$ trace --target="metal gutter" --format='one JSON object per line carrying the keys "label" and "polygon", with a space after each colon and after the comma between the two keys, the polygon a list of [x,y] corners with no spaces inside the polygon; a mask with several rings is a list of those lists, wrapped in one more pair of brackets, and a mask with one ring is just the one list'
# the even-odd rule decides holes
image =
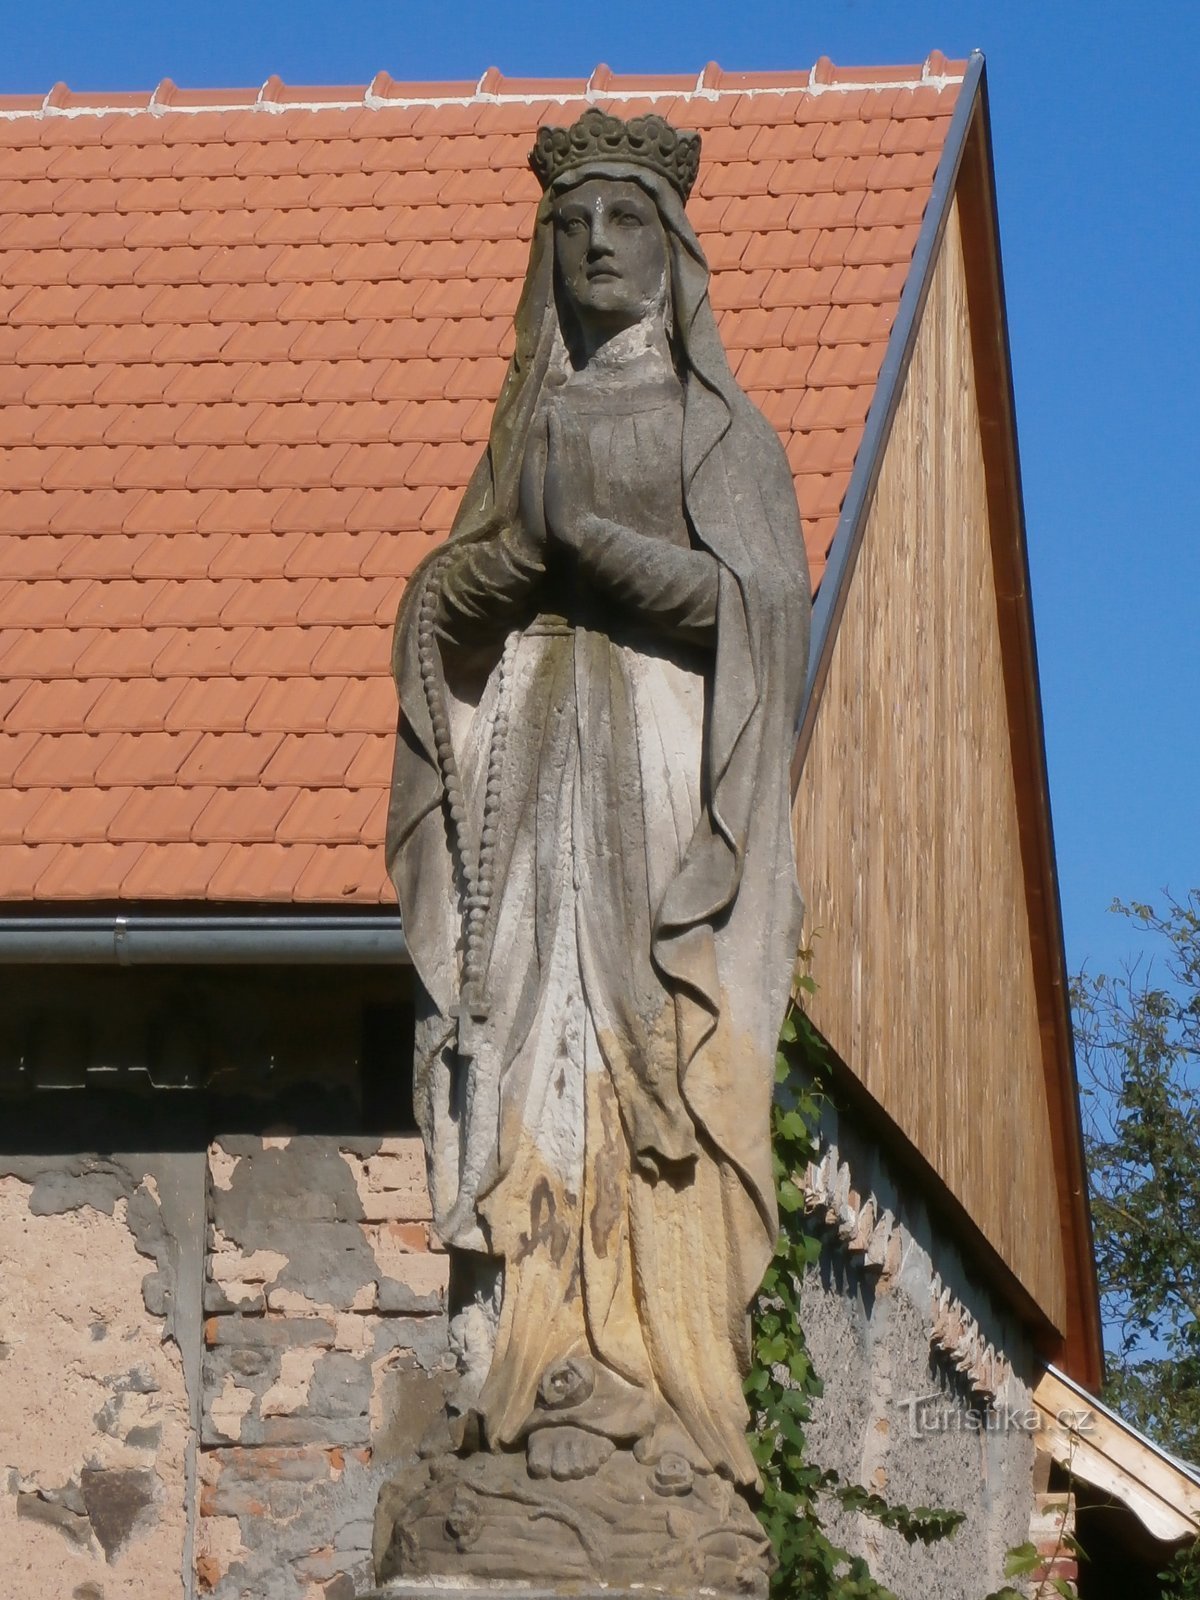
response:
{"label": "metal gutter", "polygon": [[0,916],[0,965],[54,964],[139,966],[146,965],[391,965],[408,963],[408,950],[398,912],[379,914],[314,914],[251,916],[132,913],[67,916]]}
{"label": "metal gutter", "polygon": [[808,679],[797,731],[797,744],[792,765],[793,789],[798,780],[813,729],[820,696],[829,671],[835,637],[847,598],[890,433],[914,350],[921,316],[932,281],[933,267],[949,215],[971,124],[978,104],[984,69],[984,55],[977,49],[969,58],[886,350],[825,571],[814,603]]}

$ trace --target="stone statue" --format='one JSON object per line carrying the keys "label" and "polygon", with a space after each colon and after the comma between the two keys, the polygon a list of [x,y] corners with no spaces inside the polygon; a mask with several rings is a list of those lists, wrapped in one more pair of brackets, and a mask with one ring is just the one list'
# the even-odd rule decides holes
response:
{"label": "stone statue", "polygon": [[516,322],[516,344],[484,456],[467,489],[449,541],[413,575],[397,621],[394,667],[401,705],[387,850],[420,989],[415,1082],[436,1226],[452,1254],[452,1334],[462,1376],[447,1424],[381,1495],[376,1554],[379,1581],[448,1576],[762,1590],[766,1544],[744,1496],[757,1482],[741,1385],[748,1361],[748,1311],[773,1247],[777,1227],[768,1126],[775,1045],[790,989],[801,915],[791,845],[788,772],[808,656],[809,584],[791,474],[778,437],[733,381],[708,299],[708,267],[683,209],[699,163],[699,140],[650,115],[625,124],[593,107],[571,129],[541,128],[530,161],[544,188]]}

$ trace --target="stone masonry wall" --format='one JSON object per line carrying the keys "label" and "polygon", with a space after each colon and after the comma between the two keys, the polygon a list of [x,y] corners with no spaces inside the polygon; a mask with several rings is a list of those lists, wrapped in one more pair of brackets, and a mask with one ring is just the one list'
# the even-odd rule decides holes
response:
{"label": "stone masonry wall", "polygon": [[903,1600],[971,1600],[1003,1585],[1004,1554],[1030,1537],[1036,1419],[1030,1393],[1036,1363],[1025,1332],[983,1287],[965,1255],[937,1223],[918,1191],[897,1183],[875,1140],[858,1136],[851,1120],[829,1108],[824,1119],[820,1152],[805,1176],[808,1223],[822,1238],[822,1255],[802,1284],[801,1305],[808,1345],[824,1387],[808,1432],[811,1459],[897,1504],[957,1509],[966,1519],[952,1536],[929,1547],[910,1545],[870,1517],[828,1509],[830,1531],[846,1548],[867,1558],[874,1576]]}
{"label": "stone masonry wall", "polygon": [[372,1514],[386,1462],[413,1450],[440,1405],[444,1383],[446,1258],[431,1239],[422,1150],[418,1139],[253,1138],[225,1137],[209,1148],[208,1235],[204,1290],[204,1367],[196,1569],[199,1591],[218,1600],[346,1600],[369,1582]]}

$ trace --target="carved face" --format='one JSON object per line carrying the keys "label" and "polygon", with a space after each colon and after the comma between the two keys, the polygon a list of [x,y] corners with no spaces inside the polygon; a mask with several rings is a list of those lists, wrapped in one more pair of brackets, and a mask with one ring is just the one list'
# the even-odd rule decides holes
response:
{"label": "carved face", "polygon": [[555,212],[555,255],[560,281],[583,323],[614,332],[642,321],[659,301],[667,268],[666,242],[655,203],[649,194],[633,181],[593,178],[573,187],[559,200]]}

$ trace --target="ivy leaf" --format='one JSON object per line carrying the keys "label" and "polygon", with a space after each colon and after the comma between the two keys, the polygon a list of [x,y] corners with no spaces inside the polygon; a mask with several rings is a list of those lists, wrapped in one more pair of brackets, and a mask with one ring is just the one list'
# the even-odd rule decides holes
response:
{"label": "ivy leaf", "polygon": [[1004,1574],[1006,1578],[1023,1577],[1030,1575],[1041,1563],[1042,1559],[1032,1542],[1028,1542],[1012,1549],[1006,1555],[1004,1565]]}
{"label": "ivy leaf", "polygon": [[809,1136],[806,1120],[798,1108],[783,1113],[778,1119],[776,1126],[776,1135],[807,1148],[809,1143]]}

